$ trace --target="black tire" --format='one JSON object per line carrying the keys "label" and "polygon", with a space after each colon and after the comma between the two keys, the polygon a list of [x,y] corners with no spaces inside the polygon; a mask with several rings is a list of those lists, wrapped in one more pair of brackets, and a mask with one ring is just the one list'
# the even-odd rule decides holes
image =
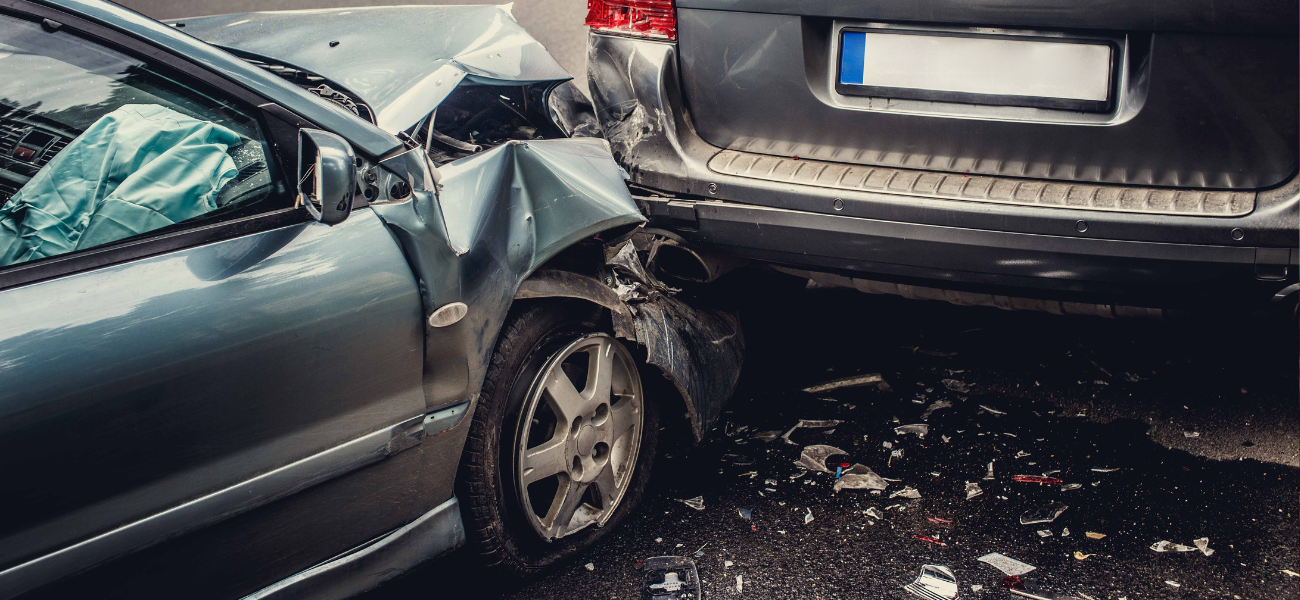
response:
{"label": "black tire", "polygon": [[[533,382],[550,357],[577,338],[605,330],[601,312],[580,301],[533,301],[511,311],[502,329],[471,424],[458,475],[457,490],[470,546],[482,556],[484,565],[492,572],[514,579],[528,578],[585,550],[611,531],[638,505],[649,479],[658,439],[658,403],[655,398],[648,396],[653,386],[643,384],[644,410],[641,444],[626,492],[603,527],[593,526],[548,542],[530,526],[516,493],[513,465],[519,414]],[[642,366],[643,382],[647,374]]]}

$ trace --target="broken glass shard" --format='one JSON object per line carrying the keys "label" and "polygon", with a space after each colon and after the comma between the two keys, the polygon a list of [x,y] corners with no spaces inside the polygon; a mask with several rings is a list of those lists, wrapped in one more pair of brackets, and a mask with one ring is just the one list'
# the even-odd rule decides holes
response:
{"label": "broken glass shard", "polygon": [[1031,509],[1020,516],[1020,523],[1023,525],[1044,523],[1048,523],[1052,522],[1068,509],[1068,506],[1059,502],[1050,502],[1044,507],[1037,509]]}

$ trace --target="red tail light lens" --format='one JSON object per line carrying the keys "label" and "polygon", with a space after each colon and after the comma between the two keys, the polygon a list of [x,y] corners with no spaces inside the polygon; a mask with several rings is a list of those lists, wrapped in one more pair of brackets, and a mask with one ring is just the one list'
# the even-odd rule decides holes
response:
{"label": "red tail light lens", "polygon": [[676,20],[674,0],[588,0],[588,13],[584,23],[595,31],[624,34],[648,38],[674,40],[676,36]]}

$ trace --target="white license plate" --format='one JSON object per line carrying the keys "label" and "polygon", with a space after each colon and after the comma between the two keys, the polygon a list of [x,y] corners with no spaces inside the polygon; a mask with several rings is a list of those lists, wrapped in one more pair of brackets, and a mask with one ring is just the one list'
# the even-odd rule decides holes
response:
{"label": "white license plate", "polygon": [[1115,48],[1110,44],[1093,40],[1059,41],[1042,38],[1016,39],[1011,36],[982,36],[962,34],[935,34],[896,30],[862,30],[844,29],[841,33],[838,92],[846,94],[985,104],[996,104],[1097,111],[1109,110],[1112,93],[1112,70]]}

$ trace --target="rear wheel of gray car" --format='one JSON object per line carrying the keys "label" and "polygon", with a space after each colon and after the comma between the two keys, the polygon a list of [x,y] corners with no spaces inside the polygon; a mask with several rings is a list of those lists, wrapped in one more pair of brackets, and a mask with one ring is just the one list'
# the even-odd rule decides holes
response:
{"label": "rear wheel of gray car", "polygon": [[547,568],[590,546],[612,529],[636,506],[647,482],[657,443],[658,417],[655,402],[646,400],[639,360],[601,325],[600,313],[591,311],[584,302],[537,302],[513,311],[504,324],[474,416],[461,465],[458,488],[470,541],[495,570],[524,578]]}

